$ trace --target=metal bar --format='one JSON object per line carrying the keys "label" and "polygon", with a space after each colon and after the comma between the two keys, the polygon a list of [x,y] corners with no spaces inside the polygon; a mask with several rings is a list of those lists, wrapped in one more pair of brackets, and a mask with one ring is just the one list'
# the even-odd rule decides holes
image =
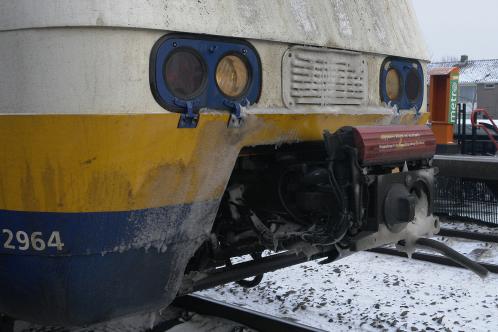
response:
{"label": "metal bar", "polygon": [[498,127],[495,123],[493,119],[487,111],[483,109],[477,109],[472,112],[472,116],[471,117],[472,119],[473,135],[477,128],[481,128],[487,135],[489,139],[494,145],[497,151],[498,149],[498,143],[494,137],[494,136],[489,130],[486,126],[480,123],[477,123],[477,114],[483,114],[490,122],[492,126],[495,133],[498,133]]}
{"label": "metal bar", "polygon": [[[476,153],[475,148],[475,144],[477,133],[477,127],[473,126],[472,127],[472,142],[471,151],[472,155],[475,155]],[[477,117],[478,113],[471,112],[471,122],[473,123],[477,122]]]}
{"label": "metal bar", "polygon": [[[460,264],[456,263],[450,259],[443,256],[438,256],[429,254],[417,253],[412,254],[412,259],[448,266],[452,267],[463,268]],[[376,248],[368,251],[375,253],[407,258],[407,254],[393,249],[385,248]],[[489,272],[493,273],[498,274],[498,265],[496,265],[485,263],[480,263],[480,265],[487,269]]]}
{"label": "metal bar", "polygon": [[461,117],[462,113],[462,105],[460,102],[458,105],[457,128],[457,143],[461,145],[462,136],[461,133],[461,127],[462,121]]}
{"label": "metal bar", "polygon": [[480,276],[482,278],[488,277],[489,271],[478,263],[470,259],[456,251],[451,248],[443,243],[431,239],[425,238],[420,238],[415,242],[418,246],[427,248],[433,250],[442,254],[456,263],[466,268]]}
{"label": "metal bar", "polygon": [[297,254],[288,252],[266,257],[256,261],[250,261],[237,264],[230,267],[221,268],[207,273],[207,276],[201,279],[196,281],[191,285],[184,288],[190,291],[197,291],[240,280],[260,274],[274,271],[279,269],[306,262],[312,260],[331,255],[337,255],[336,252],[319,253],[312,256],[308,256],[303,253],[299,253]]}
{"label": "metal bar", "polygon": [[462,109],[462,115],[463,119],[462,123],[462,134],[461,153],[464,154],[466,153],[466,112],[466,105],[464,102]]}
{"label": "metal bar", "polygon": [[247,326],[262,332],[286,331],[287,332],[322,332],[323,330],[307,326],[275,317],[248,309],[224,303],[211,299],[197,295],[190,295],[176,298],[172,305],[201,314],[214,316],[224,318]]}
{"label": "metal bar", "polygon": [[474,232],[470,232],[457,230],[449,229],[442,228],[438,234],[438,235],[442,236],[460,238],[485,242],[489,242],[498,243],[498,235],[490,234],[485,234]]}
{"label": "metal bar", "polygon": [[462,178],[472,178],[482,180],[498,180],[498,158],[491,156],[479,156],[457,155],[435,155],[433,161],[433,165],[439,168],[439,176]]}

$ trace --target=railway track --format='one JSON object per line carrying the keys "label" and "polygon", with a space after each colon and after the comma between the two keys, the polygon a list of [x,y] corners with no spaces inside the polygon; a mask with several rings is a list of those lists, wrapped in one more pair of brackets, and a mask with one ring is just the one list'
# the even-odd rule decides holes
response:
{"label": "railway track", "polygon": [[[174,305],[188,310],[192,310],[201,314],[210,315],[228,319],[250,327],[258,331],[322,331],[315,328],[302,325],[243,308],[238,307],[195,295],[190,295],[179,298],[175,301]],[[457,238],[487,242],[498,243],[498,235],[464,231],[443,228],[438,235],[446,237]],[[415,253],[411,256],[414,259],[452,267],[463,268],[460,264],[445,256],[422,253]],[[401,257],[407,257],[406,253],[389,248],[376,248],[369,251],[376,253]],[[483,263],[478,263],[491,273],[498,274],[498,265]]]}
{"label": "railway track", "polygon": [[[478,241],[485,242],[498,243],[498,235],[493,234],[464,231],[442,228],[438,234],[440,236]],[[412,254],[412,259],[453,267],[461,268],[465,268],[460,264],[449,258],[444,256],[416,252]],[[379,248],[371,249],[370,252],[387,255],[407,258],[408,257],[406,253],[391,248],[381,247]],[[498,274],[498,265],[486,263],[478,263],[491,273]]]}
{"label": "railway track", "polygon": [[197,295],[188,295],[176,299],[172,305],[204,315],[214,316],[227,319],[244,325],[260,332],[286,331],[287,332],[323,332],[324,330],[319,329],[283,319],[237,306],[224,303],[211,299]]}
{"label": "railway track", "polygon": [[463,231],[444,228],[442,228],[438,234],[440,236],[450,237],[481,241],[486,242],[498,243],[498,235],[494,234],[491,234],[487,233],[487,234],[475,232]]}
{"label": "railway track", "polygon": [[[421,253],[412,253],[412,259],[418,260],[452,267],[463,268],[461,265],[448,258],[443,256]],[[388,248],[375,248],[368,251],[375,253],[400,257],[408,258],[406,253],[394,249]],[[498,274],[498,265],[491,264],[485,263],[478,263],[485,268],[491,273]]]}
{"label": "railway track", "polygon": [[[224,303],[198,295],[186,295],[176,299],[173,306],[181,311],[185,311],[222,318],[248,327],[258,331],[273,331],[306,332],[324,331],[316,328],[311,327],[248,309]],[[485,242],[498,243],[498,235],[493,234],[464,231],[442,228],[438,235],[453,238],[458,238]],[[463,268],[461,265],[444,256],[416,252],[412,256],[413,259],[451,267]],[[176,325],[181,324],[179,317],[178,318],[164,321],[152,328],[144,331],[149,332],[163,332]],[[72,329],[68,330],[61,328],[43,328],[39,330],[33,328],[28,331],[53,332],[86,332],[90,331],[95,332],[100,332],[100,329]],[[406,253],[390,248],[381,247],[369,251],[375,253],[407,258]],[[498,265],[483,263],[479,263],[491,273],[498,274]],[[120,324],[115,329],[106,327],[101,331],[124,331]]]}
{"label": "railway track", "polygon": [[[137,329],[133,324],[127,325],[126,320],[110,322],[108,324],[85,328],[44,327],[21,323],[20,326],[12,321],[11,324],[0,324],[0,332],[112,332],[168,332],[168,330],[187,321],[183,317],[191,317],[191,314],[182,315],[185,313],[195,313],[204,316],[212,316],[230,321],[252,329],[259,332],[281,331],[292,332],[324,332],[319,329],[269,315],[233,305],[224,303],[198,295],[186,295],[176,299],[172,305],[175,316],[169,318],[156,323],[154,327]],[[218,325],[217,331],[223,331]],[[227,331],[234,331],[227,327]]]}
{"label": "railway track", "polygon": [[[196,295],[188,295],[175,300],[174,305],[178,307],[196,312],[201,314],[215,316],[231,320],[259,331],[321,331],[321,330],[281,319],[247,309],[223,303],[210,299]],[[446,237],[459,238],[487,242],[498,243],[498,235],[455,230],[443,228],[438,235]],[[419,260],[452,267],[463,268],[460,264],[445,256],[422,253],[416,253],[412,254],[413,259]],[[369,251],[376,253],[401,257],[407,257],[406,253],[389,248],[376,248]],[[483,263],[478,263],[491,273],[498,274],[498,265]]]}

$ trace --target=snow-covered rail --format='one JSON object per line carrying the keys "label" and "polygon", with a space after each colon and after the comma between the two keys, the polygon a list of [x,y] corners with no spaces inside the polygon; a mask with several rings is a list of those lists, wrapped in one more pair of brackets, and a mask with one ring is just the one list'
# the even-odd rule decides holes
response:
{"label": "snow-covered rail", "polygon": [[[464,268],[464,267],[450,259],[443,256],[422,253],[413,253],[411,258],[414,259],[442,265],[460,268]],[[376,248],[377,249],[368,250],[375,253],[401,257],[406,257],[407,255],[406,253],[389,248]],[[487,269],[491,273],[498,274],[498,265],[485,263],[478,263],[483,267]]]}
{"label": "snow-covered rail", "polygon": [[450,229],[442,228],[438,234],[438,235],[448,237],[459,238],[471,240],[475,240],[485,242],[489,242],[498,243],[498,235],[494,234],[488,234],[477,232],[473,232]]}
{"label": "snow-covered rail", "polygon": [[[6,332],[135,332],[203,331],[240,331],[264,332],[269,331],[304,332],[323,332],[324,330],[286,320],[267,314],[225,303],[196,294],[178,297],[169,309],[168,313],[157,313],[134,316],[116,320],[106,323],[84,328],[44,327],[18,321],[0,321],[0,332]],[[234,329],[234,327],[243,327],[243,329]]]}
{"label": "snow-covered rail", "polygon": [[252,310],[221,302],[198,295],[190,295],[177,298],[172,305],[191,311],[205,315],[214,316],[231,320],[244,325],[261,332],[279,331],[294,332],[317,332],[323,330],[307,326]]}

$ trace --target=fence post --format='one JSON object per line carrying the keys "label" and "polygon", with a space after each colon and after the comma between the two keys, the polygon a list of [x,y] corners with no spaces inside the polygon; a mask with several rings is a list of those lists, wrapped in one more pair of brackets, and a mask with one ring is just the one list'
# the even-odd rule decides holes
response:
{"label": "fence post", "polygon": [[462,108],[462,119],[463,117],[462,125],[462,133],[461,150],[461,154],[465,154],[466,152],[466,103],[463,103]]}
{"label": "fence post", "polygon": [[[477,126],[476,128],[473,124],[472,126],[472,142],[471,151],[472,155],[474,155],[476,154],[475,149],[475,142],[477,138]],[[474,118],[472,122],[473,123],[477,123],[477,117],[478,113],[476,112],[471,115]]]}
{"label": "fence post", "polygon": [[461,145],[461,139],[462,141],[461,132],[461,125],[462,121],[461,120],[462,109],[462,105],[460,102],[458,105],[457,122],[457,144]]}

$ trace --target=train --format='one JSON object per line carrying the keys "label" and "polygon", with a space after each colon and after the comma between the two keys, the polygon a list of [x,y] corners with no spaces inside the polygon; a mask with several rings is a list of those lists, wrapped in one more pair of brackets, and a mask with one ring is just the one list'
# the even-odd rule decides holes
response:
{"label": "train", "polygon": [[434,170],[431,161],[437,145],[428,124],[426,81],[428,56],[410,0],[291,0],[287,1],[131,0],[19,0],[0,2],[0,233],[0,311],[4,316],[45,325],[82,326],[169,306],[176,296],[196,290],[195,284],[214,271],[229,271],[238,267],[233,258],[246,255],[251,263],[250,277],[236,280],[243,287],[256,285],[267,261],[265,252],[310,258],[323,257],[330,262],[353,253],[391,243],[404,243],[407,249],[419,238],[438,233],[439,221],[432,213]]}

